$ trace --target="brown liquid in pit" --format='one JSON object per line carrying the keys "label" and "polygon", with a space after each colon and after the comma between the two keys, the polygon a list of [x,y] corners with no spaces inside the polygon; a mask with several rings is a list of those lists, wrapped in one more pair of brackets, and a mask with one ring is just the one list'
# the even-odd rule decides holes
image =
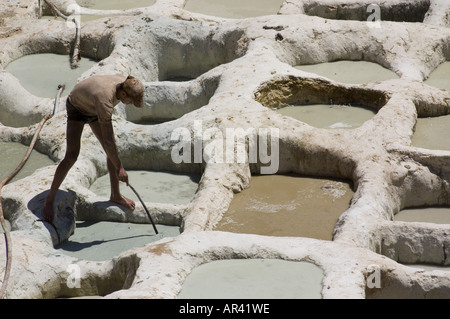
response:
{"label": "brown liquid in pit", "polygon": [[332,232],[338,218],[349,206],[353,193],[349,184],[345,182],[315,178],[309,178],[290,175],[269,175],[252,177],[250,187],[235,196],[231,203],[229,208],[217,226],[215,230],[239,233],[247,233],[274,236],[287,236],[306,237],[327,240],[332,240]]}

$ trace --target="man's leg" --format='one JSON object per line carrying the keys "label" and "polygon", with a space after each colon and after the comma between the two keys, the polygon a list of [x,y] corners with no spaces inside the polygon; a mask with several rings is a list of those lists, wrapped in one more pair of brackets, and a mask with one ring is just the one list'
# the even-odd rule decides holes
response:
{"label": "man's leg", "polygon": [[[117,171],[111,161],[107,157],[107,168],[109,173],[111,189],[111,193],[110,200],[123,206],[134,211],[135,207],[135,202],[129,199],[122,195],[120,191],[119,180],[117,175]],[[100,126],[97,120],[89,124],[94,134],[97,138],[103,147],[104,143]]]}
{"label": "man's leg", "polygon": [[49,193],[45,201],[43,209],[43,218],[49,221],[53,221],[54,215],[54,209],[53,205],[56,194],[60,186],[61,185],[70,169],[75,163],[78,157],[80,149],[80,140],[84,125],[84,122],[80,121],[76,121],[68,120],[67,124],[66,133],[66,151],[64,159],[60,163],[57,168],[55,174]]}

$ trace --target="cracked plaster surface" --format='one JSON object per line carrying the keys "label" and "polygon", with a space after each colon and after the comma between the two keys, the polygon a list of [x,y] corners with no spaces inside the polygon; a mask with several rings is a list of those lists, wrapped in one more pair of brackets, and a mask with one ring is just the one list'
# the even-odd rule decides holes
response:
{"label": "cracked plaster surface", "polygon": [[[4,209],[12,228],[13,266],[6,298],[53,298],[61,296],[103,295],[107,298],[176,298],[187,275],[198,265],[218,259],[237,258],[270,258],[310,261],[324,270],[322,294],[323,298],[345,298],[398,297],[433,298],[450,296],[450,274],[442,270],[426,271],[406,266],[401,263],[426,263],[449,265],[449,225],[393,221],[393,216],[403,208],[435,205],[448,206],[450,152],[412,147],[411,142],[417,118],[447,115],[450,109],[450,93],[422,83],[438,65],[450,59],[449,5],[444,1],[374,1],[392,21],[381,20],[381,28],[370,28],[366,22],[368,1],[326,0],[285,1],[277,15],[243,19],[225,19],[184,11],[185,0],[158,0],[153,6],[117,12],[118,16],[111,16],[83,23],[81,30],[81,50],[83,55],[100,61],[79,79],[95,74],[130,73],[142,79],[146,88],[145,96],[146,108],[140,113],[118,105],[113,119],[119,153],[126,169],[164,170],[203,174],[197,193],[188,205],[147,203],[156,223],[180,226],[181,235],[127,251],[104,263],[80,260],[57,253],[53,247],[57,240],[54,230],[37,221],[44,196],[49,188],[57,162],[65,155],[65,112],[64,107],[47,122],[35,148],[52,158],[56,164],[40,169],[30,176],[4,187],[2,194]],[[171,160],[171,133],[180,126],[193,131],[195,120],[201,120],[204,128],[279,128],[279,174],[294,173],[310,176],[338,178],[352,181],[355,193],[349,207],[338,220],[331,241],[238,234],[214,231],[214,227],[228,207],[234,195],[248,187],[253,174],[258,174],[263,164],[216,164],[212,163],[176,164]],[[0,141],[29,144],[40,119],[53,110],[53,99],[34,96],[25,90],[14,76],[3,70],[8,63],[24,55],[47,52],[70,54],[75,30],[64,21],[39,19],[40,11],[37,1],[18,0],[1,3],[0,30],[0,123]],[[106,171],[104,153],[90,130],[86,127],[82,141],[82,153],[58,194],[56,223],[63,241],[73,233],[76,220],[104,220],[148,223],[142,204],[132,213],[115,207],[99,205],[89,186]],[[372,119],[352,130],[319,129],[275,112],[275,108],[298,102],[321,102],[329,98],[344,102],[363,102],[378,111]],[[345,84],[295,69],[293,65],[325,62],[334,60],[362,60],[375,62],[395,72],[400,79],[357,85]],[[69,290],[67,266],[77,264],[82,269],[81,288]],[[366,282],[374,264],[381,270],[381,289],[368,289]],[[53,4],[63,11],[74,1],[54,0]],[[81,14],[112,14],[83,8]],[[142,119],[162,122],[154,125],[135,124]],[[4,272],[5,257],[0,255],[0,274]],[[184,82],[168,81],[175,77],[192,78]],[[402,12],[411,21],[403,23],[397,12]]]}

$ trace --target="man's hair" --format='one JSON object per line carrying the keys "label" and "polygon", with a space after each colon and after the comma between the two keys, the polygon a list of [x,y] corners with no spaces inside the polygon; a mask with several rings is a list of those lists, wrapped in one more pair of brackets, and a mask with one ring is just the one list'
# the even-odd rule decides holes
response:
{"label": "man's hair", "polygon": [[124,89],[124,85],[127,80],[135,78],[131,75],[128,75],[126,79],[121,84],[120,82],[119,88],[127,93],[128,92]]}
{"label": "man's hair", "polygon": [[144,103],[143,101],[143,97],[145,89],[141,81],[138,79],[130,75],[129,74],[124,82],[123,82],[119,85],[119,89],[123,90],[126,94],[127,96],[131,97],[134,101],[135,106],[139,107],[143,107]]}

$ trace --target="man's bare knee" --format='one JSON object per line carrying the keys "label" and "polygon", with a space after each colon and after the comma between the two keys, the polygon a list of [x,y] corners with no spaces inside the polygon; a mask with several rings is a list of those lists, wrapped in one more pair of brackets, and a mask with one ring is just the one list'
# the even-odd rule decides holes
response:
{"label": "man's bare knee", "polygon": [[74,165],[77,160],[78,156],[79,153],[67,153],[65,156],[63,162],[64,160],[65,164],[71,167]]}

